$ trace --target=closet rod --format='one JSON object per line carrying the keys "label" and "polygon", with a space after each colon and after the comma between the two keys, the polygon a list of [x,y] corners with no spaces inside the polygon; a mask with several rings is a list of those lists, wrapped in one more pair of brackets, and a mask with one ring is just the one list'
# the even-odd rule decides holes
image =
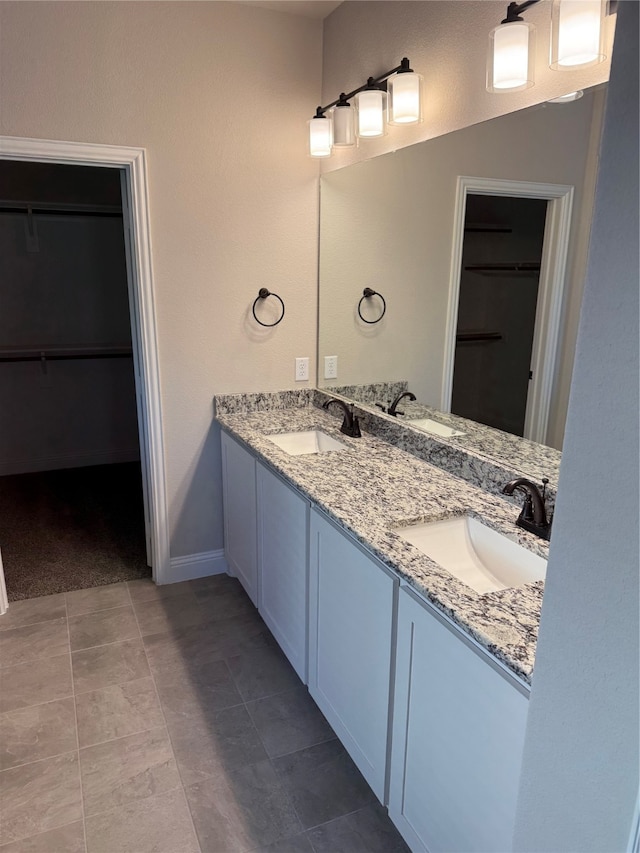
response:
{"label": "closet rod", "polygon": [[116,218],[122,217],[122,208],[118,205],[91,205],[38,202],[16,201],[8,201],[0,200],[0,213],[16,214],[14,213],[55,215],[68,216],[79,215]]}
{"label": "closet rod", "polygon": [[0,350],[0,362],[4,363],[11,362],[31,362],[36,361],[43,362],[61,360],[72,360],[118,358],[132,358],[132,347],[97,347],[95,348],[68,348],[48,349]]}

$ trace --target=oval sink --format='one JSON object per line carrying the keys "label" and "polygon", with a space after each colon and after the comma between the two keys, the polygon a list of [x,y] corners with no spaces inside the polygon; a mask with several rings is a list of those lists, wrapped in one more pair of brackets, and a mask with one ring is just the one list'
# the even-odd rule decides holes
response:
{"label": "oval sink", "polygon": [[471,516],[457,516],[452,518],[400,528],[396,532],[453,575],[479,593],[483,593],[521,586],[527,583],[545,579],[547,561],[526,549],[506,536],[490,528]]}
{"label": "oval sink", "polygon": [[300,455],[338,451],[346,449],[346,445],[330,436],[318,430],[309,430],[307,431],[265,435],[264,437],[278,446],[289,455]]}

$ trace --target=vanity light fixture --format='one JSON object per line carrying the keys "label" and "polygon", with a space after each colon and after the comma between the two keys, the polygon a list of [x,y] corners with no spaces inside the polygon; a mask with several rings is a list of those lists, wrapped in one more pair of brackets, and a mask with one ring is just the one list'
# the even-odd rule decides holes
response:
{"label": "vanity light fixture", "polygon": [[488,92],[521,91],[534,85],[534,51],[535,28],[520,17],[520,13],[539,0],[527,0],[519,5],[514,2],[509,4],[507,15],[500,25],[492,30],[489,35],[489,47],[487,63],[487,88]]}
{"label": "vanity light fixture", "polygon": [[[549,67],[555,70],[576,69],[596,64],[604,60],[604,19],[607,0],[553,0]],[[523,20],[521,14],[541,0],[525,0],[521,3],[512,2],[508,5],[506,18],[489,35],[489,46],[487,58],[487,90],[492,93],[521,91],[534,85],[534,27]],[[609,1],[609,12],[613,12],[613,2]]]}
{"label": "vanity light fixture", "polygon": [[326,117],[319,106],[314,117],[308,122],[309,132],[309,145],[310,155],[314,157],[327,157],[331,155],[332,141],[332,123],[330,119]]}
{"label": "vanity light fixture", "polygon": [[[377,77],[369,77],[367,83],[347,94],[341,93],[339,98],[324,107],[318,107],[314,118],[309,121],[309,154],[314,157],[329,157],[333,147],[346,147],[354,145],[357,138],[372,138],[386,134],[387,124],[412,124],[422,120],[421,94],[422,76],[411,69],[409,59],[405,57],[397,67]],[[349,102],[354,99],[354,106]]]}

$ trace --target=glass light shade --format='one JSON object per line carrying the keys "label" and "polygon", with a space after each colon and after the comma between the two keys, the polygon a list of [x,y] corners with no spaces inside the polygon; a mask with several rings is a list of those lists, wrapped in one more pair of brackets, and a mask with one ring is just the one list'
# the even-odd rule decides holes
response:
{"label": "glass light shade", "polygon": [[422,76],[414,72],[398,72],[387,79],[389,118],[389,124],[410,124],[422,121],[421,102],[421,90]]}
{"label": "glass light shade", "polygon": [[333,132],[333,145],[336,147],[347,147],[355,145],[355,108],[350,106],[337,106],[332,110]]}
{"label": "glass light shade", "polygon": [[328,157],[331,155],[332,141],[332,124],[331,119],[324,117],[319,118],[314,118],[308,121],[309,131],[309,152],[311,157]]}
{"label": "glass light shade", "polygon": [[554,0],[552,8],[552,29],[550,67],[555,70],[572,69],[597,64],[605,59],[603,43],[604,35],[604,26],[605,0]]}
{"label": "glass light shade", "polygon": [[378,89],[367,89],[356,94],[357,118],[357,136],[370,138],[383,136],[386,132],[387,93]]}
{"label": "glass light shade", "polygon": [[522,20],[499,25],[489,35],[489,46],[487,60],[487,90],[492,93],[521,91],[534,85],[534,26]]}

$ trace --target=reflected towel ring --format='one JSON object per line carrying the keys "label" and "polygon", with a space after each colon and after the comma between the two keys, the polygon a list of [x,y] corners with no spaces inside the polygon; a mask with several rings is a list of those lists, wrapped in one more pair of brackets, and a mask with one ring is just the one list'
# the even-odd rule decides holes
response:
{"label": "reflected towel ring", "polygon": [[[260,288],[259,293],[254,302],[252,308],[252,312],[255,320],[261,325],[265,327],[272,327],[278,325],[284,317],[285,311],[284,303],[281,297],[275,293],[271,293],[268,289],[263,287],[264,288]],[[265,299],[270,296],[275,297],[280,303],[282,308],[282,312],[279,318],[273,323],[264,323],[256,316],[256,305],[260,299]]]}
{"label": "reflected towel ring", "polygon": [[[363,291],[363,295],[359,301],[358,306],[358,315],[362,321],[368,324],[376,324],[382,319],[386,311],[386,302],[384,298],[381,294],[370,288],[366,287]],[[374,320],[368,320],[364,318],[361,312],[361,308],[363,300],[373,296],[377,296],[381,299],[383,308],[379,317]]]}

